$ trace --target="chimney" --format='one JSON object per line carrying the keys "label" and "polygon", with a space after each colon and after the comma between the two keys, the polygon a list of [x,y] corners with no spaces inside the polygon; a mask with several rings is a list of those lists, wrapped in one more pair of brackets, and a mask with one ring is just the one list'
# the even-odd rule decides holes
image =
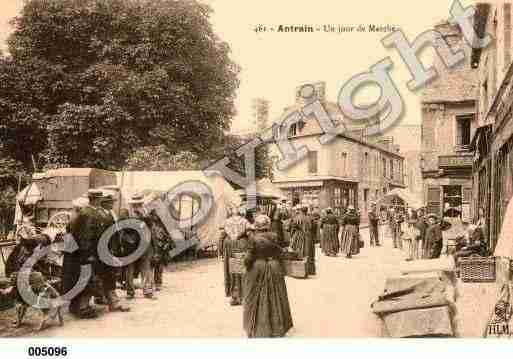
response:
{"label": "chimney", "polygon": [[320,82],[312,83],[308,83],[301,85],[296,88],[295,95],[295,103],[299,105],[304,105],[312,102],[316,100],[320,100],[321,102],[325,102],[326,98],[326,82],[322,81]]}

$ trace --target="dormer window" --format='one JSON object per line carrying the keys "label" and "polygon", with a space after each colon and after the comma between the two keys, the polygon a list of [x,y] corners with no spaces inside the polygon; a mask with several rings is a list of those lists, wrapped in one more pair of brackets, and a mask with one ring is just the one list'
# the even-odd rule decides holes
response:
{"label": "dormer window", "polygon": [[295,123],[293,124],[289,127],[289,137],[297,136],[297,123]]}

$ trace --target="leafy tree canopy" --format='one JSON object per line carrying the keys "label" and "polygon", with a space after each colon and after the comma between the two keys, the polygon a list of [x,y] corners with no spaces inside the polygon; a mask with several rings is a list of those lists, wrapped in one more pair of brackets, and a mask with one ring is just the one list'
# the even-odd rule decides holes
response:
{"label": "leafy tree canopy", "polygon": [[33,154],[40,164],[51,167],[60,166],[86,166],[116,169],[123,167],[128,157],[140,148],[164,145],[170,153],[185,151],[201,154],[222,143],[234,112],[233,101],[238,84],[238,67],[229,57],[229,47],[214,34],[209,19],[211,11],[209,7],[192,0],[28,0],[19,16],[12,21],[14,31],[8,41],[10,55],[0,60],[0,136],[10,157],[29,166]]}

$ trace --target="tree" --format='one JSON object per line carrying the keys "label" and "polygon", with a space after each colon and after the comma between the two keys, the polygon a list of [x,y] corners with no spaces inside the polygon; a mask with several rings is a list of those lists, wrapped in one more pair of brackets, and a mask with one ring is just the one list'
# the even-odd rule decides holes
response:
{"label": "tree", "polygon": [[[13,158],[29,166],[32,153],[46,166],[93,166],[111,169],[121,169],[129,156],[141,147],[164,145],[172,153],[188,151],[199,155],[222,143],[235,111],[233,102],[238,84],[238,67],[229,57],[229,46],[215,35],[209,21],[211,8],[192,0],[28,0],[19,16],[13,20],[14,31],[8,40],[10,56],[0,60],[0,139],[8,142],[7,150]],[[19,139],[23,139],[23,146],[15,146]]]}
{"label": "tree", "polygon": [[199,170],[199,163],[198,156],[193,153],[186,151],[175,154],[170,153],[163,145],[159,146],[149,146],[141,148],[131,154],[127,162],[126,170],[143,171],[165,171],[188,170]]}

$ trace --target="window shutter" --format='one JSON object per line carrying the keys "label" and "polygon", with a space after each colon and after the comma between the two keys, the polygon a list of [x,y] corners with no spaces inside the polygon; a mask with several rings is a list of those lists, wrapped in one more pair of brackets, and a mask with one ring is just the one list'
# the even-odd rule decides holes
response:
{"label": "window shutter", "polygon": [[317,173],[318,171],[317,151],[309,151],[308,154],[308,167],[309,173]]}
{"label": "window shutter", "polygon": [[431,187],[429,188],[428,189],[428,198],[427,209],[428,213],[433,213],[438,214],[440,211],[440,195],[441,191],[439,187]]}

